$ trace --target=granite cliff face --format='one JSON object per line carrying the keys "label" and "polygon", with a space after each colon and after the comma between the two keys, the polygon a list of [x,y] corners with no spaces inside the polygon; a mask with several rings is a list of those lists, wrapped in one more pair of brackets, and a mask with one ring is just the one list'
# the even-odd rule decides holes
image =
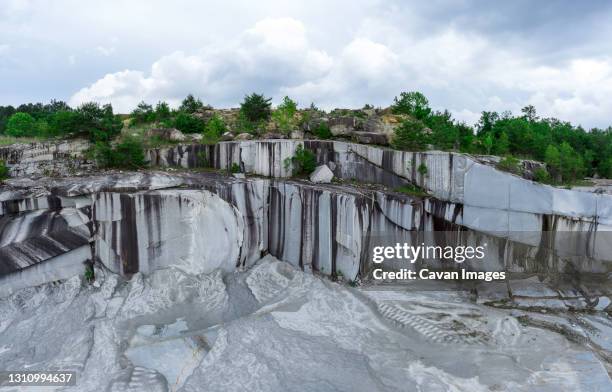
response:
{"label": "granite cliff face", "polygon": [[[610,195],[564,190],[541,185],[494,169],[469,156],[444,152],[408,153],[343,142],[272,140],[221,143],[215,146],[183,145],[146,152],[152,166],[166,168],[139,172],[109,172],[75,176],[13,178],[0,185],[0,368],[33,366],[76,371],[81,391],[135,391],[262,390],[426,390],[530,390],[544,386],[550,390],[607,390],[612,386],[610,333],[612,253],[612,204]],[[418,245],[487,245],[485,261],[457,264],[439,260],[409,264],[397,260],[382,263],[386,270],[408,269],[506,271],[509,278],[503,282],[439,282],[426,286],[372,281],[372,246],[397,242]],[[323,184],[288,178],[292,169],[285,164],[300,144],[315,152],[319,164],[328,164],[340,182]],[[392,190],[409,182],[420,186],[431,196],[410,196]],[[241,179],[223,172],[234,164],[250,175]],[[95,283],[84,281],[85,264],[93,265]],[[332,283],[329,278],[356,283],[357,289]],[[28,166],[24,157],[11,165]],[[219,170],[184,170],[207,167]]]}
{"label": "granite cliff face", "polygon": [[[397,243],[451,245],[487,244],[486,262],[464,264],[471,270],[504,271],[520,276],[537,274],[570,291],[569,297],[584,297],[585,284],[596,283],[596,293],[605,294],[599,287],[612,270],[609,234],[611,196],[569,191],[536,184],[493,169],[463,155],[442,152],[409,153],[339,142],[303,142],[316,153],[318,161],[332,166],[337,177],[385,185],[377,188],[343,184],[324,185],[283,179],[291,171],[283,162],[293,154],[299,142],[282,140],[221,143],[216,146],[182,146],[148,152],[152,165],[194,167],[207,164],[223,170],[237,163],[244,171],[271,178],[238,179],[211,173],[131,173],[37,181],[11,180],[1,195],[3,271],[6,275],[3,292],[70,276],[86,261],[99,260],[111,271],[127,275],[174,266],[193,273],[209,272],[217,268],[229,271],[249,265],[269,253],[300,268],[350,280],[367,279],[372,269],[372,245]],[[388,187],[414,182],[430,192],[434,197],[413,197],[389,191]],[[458,267],[434,261],[427,266],[442,269]],[[399,263],[388,262],[386,268],[407,267]],[[414,169],[426,164],[427,174]],[[425,265],[415,264],[407,268],[418,269]]]}

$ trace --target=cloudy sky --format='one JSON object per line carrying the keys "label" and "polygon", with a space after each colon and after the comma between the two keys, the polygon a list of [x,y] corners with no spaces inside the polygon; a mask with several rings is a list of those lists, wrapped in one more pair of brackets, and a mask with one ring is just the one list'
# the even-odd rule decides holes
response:
{"label": "cloudy sky", "polygon": [[449,108],[457,118],[473,124],[482,110],[515,111],[528,104],[535,105],[540,115],[569,120],[588,127],[612,125],[612,1],[440,1],[313,0],[303,1],[228,1],[218,2],[169,0],[93,1],[71,0],[0,0],[0,105],[62,98],[74,106],[85,101],[111,102],[119,112],[128,112],[141,100],[153,103],[163,99],[175,104],[190,92],[216,107],[236,106],[246,92],[263,92],[277,102],[287,94],[304,106],[314,102],[321,108],[360,107],[367,103],[386,107],[400,91],[419,90],[427,96],[435,109]]}

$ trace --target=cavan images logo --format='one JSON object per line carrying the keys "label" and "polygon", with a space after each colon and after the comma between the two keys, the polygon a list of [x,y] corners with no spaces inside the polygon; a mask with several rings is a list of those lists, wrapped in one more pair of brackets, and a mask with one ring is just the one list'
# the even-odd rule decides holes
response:
{"label": "cavan images logo", "polygon": [[374,264],[380,266],[372,271],[372,277],[377,280],[414,280],[418,279],[427,280],[479,280],[489,282],[495,280],[503,280],[507,277],[505,271],[470,271],[464,268],[452,271],[444,270],[438,270],[434,271],[428,268],[415,269],[403,268],[387,271],[383,270],[382,265],[385,261],[402,261],[413,265],[418,261],[425,262],[434,260],[438,261],[449,261],[459,264],[472,260],[481,261],[486,257],[487,244],[480,246],[432,246],[423,244],[417,246],[397,243],[393,246],[375,246],[372,251],[372,260]]}

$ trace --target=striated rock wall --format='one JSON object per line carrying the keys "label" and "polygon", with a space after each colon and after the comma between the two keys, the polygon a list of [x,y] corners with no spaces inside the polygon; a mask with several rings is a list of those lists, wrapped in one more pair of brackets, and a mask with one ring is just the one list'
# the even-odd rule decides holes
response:
{"label": "striated rock wall", "polygon": [[[25,285],[66,278],[83,267],[84,261],[99,260],[112,271],[128,275],[175,266],[191,273],[209,272],[217,268],[228,271],[249,265],[268,253],[305,270],[348,279],[363,278],[376,266],[372,262],[372,247],[376,245],[402,243],[447,246],[487,244],[486,261],[465,263],[461,266],[474,270],[501,271],[583,281],[612,272],[612,254],[608,234],[587,220],[582,221],[556,215],[536,215],[534,229],[528,220],[514,222],[521,231],[486,231],[474,228],[487,227],[497,221],[498,212],[484,209],[477,218],[466,213],[466,205],[430,198],[413,198],[403,195],[342,185],[314,185],[303,182],[271,179],[253,179],[241,180],[209,174],[188,174],[176,175],[139,173],[65,180],[42,185],[49,194],[37,197],[26,197],[16,189],[0,193],[5,198],[14,197],[1,203],[3,213],[0,219],[0,250],[2,273],[12,283],[2,286],[4,291]],[[386,262],[386,269],[401,268],[417,269],[424,268],[454,269],[460,266],[448,261],[434,260],[427,263],[408,264],[402,261]]]}
{"label": "striated rock wall", "polygon": [[17,144],[0,147],[0,160],[3,160],[9,169],[9,175],[13,177],[20,177],[38,175],[48,175],[64,176],[72,174],[76,171],[80,170],[85,164],[83,157],[83,153],[91,147],[89,141],[80,139],[73,139],[55,142],[45,142],[25,144]]}

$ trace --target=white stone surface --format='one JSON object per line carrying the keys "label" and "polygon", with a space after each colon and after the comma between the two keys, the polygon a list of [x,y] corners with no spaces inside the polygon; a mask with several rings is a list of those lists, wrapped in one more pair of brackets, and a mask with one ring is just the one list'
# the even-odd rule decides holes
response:
{"label": "white stone surface", "polygon": [[316,183],[330,183],[334,177],[333,173],[327,165],[322,165],[318,166],[310,176],[310,181]]}

